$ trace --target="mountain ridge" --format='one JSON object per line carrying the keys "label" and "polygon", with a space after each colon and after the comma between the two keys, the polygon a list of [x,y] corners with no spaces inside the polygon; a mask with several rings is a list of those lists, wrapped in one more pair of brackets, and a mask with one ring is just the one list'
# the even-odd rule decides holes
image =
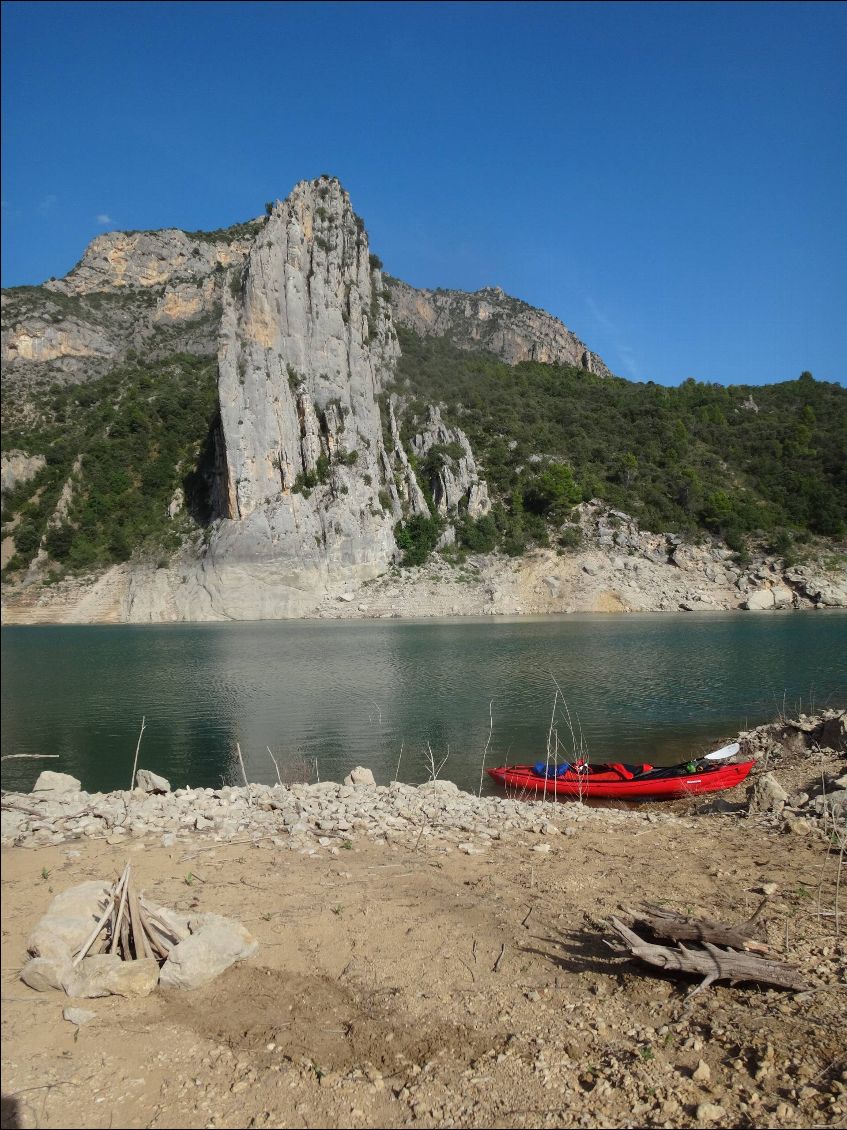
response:
{"label": "mountain ridge", "polygon": [[[601,535],[575,518],[577,505],[608,506],[654,533],[667,522],[744,558],[751,532],[783,523],[832,539],[844,531],[844,488],[838,472],[837,424],[845,399],[820,382],[794,383],[784,396],[763,392],[764,411],[740,390],[695,385],[666,391],[621,380],[557,318],[490,287],[472,293],[414,288],[386,274],[340,181],[324,176],[300,183],[258,219],[213,232],[112,232],[97,236],[65,279],[3,291],[4,427],[4,606],[49,599],[48,588],[121,567],[119,620],[235,619],[311,615],[401,566],[421,566],[433,552],[461,567],[468,553],[571,553]],[[693,602],[663,571],[679,563],[658,541],[643,550],[660,571],[647,607]],[[743,453],[746,436],[768,447],[765,475]],[[768,575],[740,580],[740,604],[760,585],[774,586]],[[710,566],[726,607],[737,583]],[[637,594],[614,600],[599,594],[600,607],[641,606]],[[776,484],[784,470],[792,476],[788,490]],[[774,415],[790,405],[796,420]]]}

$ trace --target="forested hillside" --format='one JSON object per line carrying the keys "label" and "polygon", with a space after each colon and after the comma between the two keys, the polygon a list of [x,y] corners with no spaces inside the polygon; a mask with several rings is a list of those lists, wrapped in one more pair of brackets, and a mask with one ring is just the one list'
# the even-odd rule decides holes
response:
{"label": "forested hillside", "polygon": [[470,354],[437,337],[424,339],[402,328],[397,389],[411,400],[405,426],[408,434],[423,420],[429,402],[446,404],[445,417],[465,429],[498,503],[490,519],[465,524],[465,541],[475,549],[499,544],[514,554],[548,538],[550,519],[561,521],[574,503],[598,497],[634,516],[645,530],[717,534],[739,551],[750,535],[784,555],[814,535],[840,539],[847,528],[847,390],[836,384],[817,381],[807,372],[794,381],[765,386],[724,386],[688,380],[676,388],[593,375],[581,369],[523,362],[513,367],[484,354]]}
{"label": "forested hillside", "polygon": [[[15,551],[3,574],[16,574],[32,560],[46,531],[46,550],[59,569],[88,570],[127,560],[135,549],[145,545],[156,551],[176,548],[186,526],[168,520],[168,507],[176,491],[191,483],[217,402],[216,364],[213,359],[182,354],[152,363],[134,359],[85,384],[56,385],[30,395],[26,402],[4,405],[3,450],[20,449],[45,455],[46,464],[36,476],[3,496],[4,523],[14,517],[14,525],[3,529],[14,537]],[[66,483],[70,483],[65,514],[53,517]]]}

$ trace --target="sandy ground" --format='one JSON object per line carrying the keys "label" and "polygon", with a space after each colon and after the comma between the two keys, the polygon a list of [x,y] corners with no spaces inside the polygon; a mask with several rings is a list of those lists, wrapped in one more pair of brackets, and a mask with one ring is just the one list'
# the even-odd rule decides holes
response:
{"label": "sandy ground", "polygon": [[[610,1126],[847,1126],[846,923],[835,938],[835,859],[821,841],[785,835],[734,817],[699,815],[676,824],[651,822],[649,813],[637,813],[622,827],[590,823],[569,837],[522,835],[496,842],[486,854],[470,856],[432,846],[360,845],[310,856],[250,844],[211,845],[199,836],[169,849],[141,842],[129,848],[142,885],[153,897],[175,907],[217,911],[239,918],[261,941],[257,955],[202,990],[77,1002],[98,1017],[80,1030],[62,1019],[65,995],[34,993],[18,980],[28,933],[55,893],[79,881],[118,875],[129,849],[102,841],[3,850],[3,1126],[49,1127]],[[776,950],[803,969],[814,992],[800,994],[721,984],[696,997],[684,1011],[682,984],[613,954],[601,941],[602,920],[622,906],[644,899],[737,922],[757,908],[763,881],[780,884],[763,914],[763,931]]]}

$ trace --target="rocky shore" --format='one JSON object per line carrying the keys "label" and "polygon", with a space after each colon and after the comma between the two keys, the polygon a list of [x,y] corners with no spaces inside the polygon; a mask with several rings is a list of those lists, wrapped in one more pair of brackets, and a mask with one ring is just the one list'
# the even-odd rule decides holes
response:
{"label": "rocky shore", "polygon": [[[590,823],[624,827],[647,820],[654,823],[680,820],[686,806],[660,805],[634,810],[547,801],[534,796],[478,796],[460,790],[453,782],[436,778],[418,786],[397,782],[377,786],[370,769],[358,767],[340,784],[336,782],[229,785],[217,789],[185,787],[172,791],[169,781],[149,771],[139,769],[134,790],[89,794],[75,777],[50,771],[41,773],[31,794],[3,793],[2,838],[3,845],[57,845],[80,838],[106,839],[112,846],[153,835],[167,848],[198,833],[216,842],[270,840],[277,848],[310,853],[323,849],[335,854],[362,838],[378,843],[435,844],[471,855],[483,852],[496,842],[529,833],[544,836],[575,835],[579,826]],[[745,792],[741,787],[717,798],[699,798],[703,811],[733,813],[781,821],[790,832],[810,834],[817,825],[847,824],[846,711],[834,709],[767,724],[738,735],[742,756],[758,761]]]}
{"label": "rocky shore", "polygon": [[[347,784],[324,782],[315,784],[230,786],[219,789],[182,789],[162,791],[156,786],[103,794],[87,794],[73,777],[45,772],[31,794],[3,794],[2,844],[25,846],[62,844],[79,838],[104,839],[115,845],[150,836],[158,836],[165,847],[190,840],[199,832],[212,841],[272,842],[277,848],[312,853],[323,849],[335,854],[362,838],[378,843],[435,844],[475,855],[497,842],[526,832],[544,836],[573,835],[581,823],[625,824],[633,814],[575,804],[554,806],[501,797],[479,797],[461,791],[451,781],[435,780],[416,787],[395,782],[388,786],[376,786],[368,770],[355,771],[369,783]],[[651,818],[658,822],[671,818],[655,813]]]}
{"label": "rocky shore", "polygon": [[[827,711],[739,734],[744,752],[757,758],[750,784],[723,796],[622,810],[466,794],[447,781],[377,787],[367,770],[356,769],[348,782],[168,790],[167,782],[143,770],[133,792],[87,795],[73,778],[43,773],[37,792],[3,795],[4,1125],[51,1127],[411,1126],[416,1127],[808,1127],[844,1125],[847,1109],[843,1007],[847,962],[839,902],[839,838],[844,836],[845,712]],[[147,907],[168,907],[176,920],[199,932],[228,918],[250,934],[241,962],[183,992],[161,983],[147,995],[99,996],[78,1009],[63,990],[19,981],[37,925],[71,891],[115,881],[129,860]],[[735,924],[756,915],[757,934],[775,956],[794,965],[811,992],[786,992],[754,985],[716,985],[684,1004],[688,984],[611,953],[604,941],[607,919],[643,901]]]}
{"label": "rocky shore", "polygon": [[[516,559],[497,554],[457,556],[453,551],[434,555],[423,567],[391,568],[379,575],[359,580],[327,578],[323,586],[300,594],[296,606],[256,603],[256,578],[248,567],[228,580],[240,594],[242,614],[235,618],[408,619],[460,616],[549,615],[587,613],[818,610],[847,607],[847,556],[812,555],[802,564],[787,565],[781,558],[761,553],[743,567],[728,547],[714,542],[690,543],[671,533],[657,534],[642,531],[631,517],[596,500],[579,506],[561,533],[571,530],[580,544],[571,550],[539,549]],[[115,566],[97,577],[68,578],[50,586],[6,586],[3,596],[3,623],[160,623],[190,620],[227,620],[212,589],[199,587],[191,550],[184,564],[138,563]]]}

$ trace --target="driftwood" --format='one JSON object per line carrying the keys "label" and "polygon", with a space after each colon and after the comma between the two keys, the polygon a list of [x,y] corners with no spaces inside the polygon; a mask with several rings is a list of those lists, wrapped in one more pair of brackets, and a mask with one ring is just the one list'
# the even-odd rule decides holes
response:
{"label": "driftwood", "polygon": [[153,957],[160,962],[166,960],[172,948],[182,939],[173,937],[176,932],[159,921],[139,896],[133,884],[131,866],[127,863],[118,881],[109,893],[105,907],[92,930],[74,957],[73,966],[78,965],[88,954],[102,952],[117,953],[124,961]]}
{"label": "driftwood", "polygon": [[627,913],[634,921],[629,924],[636,928],[647,927],[654,936],[680,942],[687,941],[706,942],[760,954],[769,954],[769,946],[749,935],[756,920],[768,900],[764,900],[749,919],[734,926],[728,926],[706,919],[693,918],[659,906],[643,904],[639,912],[625,908]]}
{"label": "driftwood", "polygon": [[0,757],[0,761],[5,761],[15,759],[59,759],[61,755],[33,754],[7,754]]}
{"label": "driftwood", "polygon": [[702,948],[686,948],[681,943],[675,948],[654,944],[643,940],[619,919],[612,916],[611,923],[625,946],[606,942],[619,952],[628,952],[645,962],[671,972],[681,972],[703,977],[701,983],[688,996],[694,996],[717,980],[736,982],[753,981],[799,991],[807,989],[798,970],[781,962],[757,956],[749,952],[723,949],[708,941],[702,941]]}

